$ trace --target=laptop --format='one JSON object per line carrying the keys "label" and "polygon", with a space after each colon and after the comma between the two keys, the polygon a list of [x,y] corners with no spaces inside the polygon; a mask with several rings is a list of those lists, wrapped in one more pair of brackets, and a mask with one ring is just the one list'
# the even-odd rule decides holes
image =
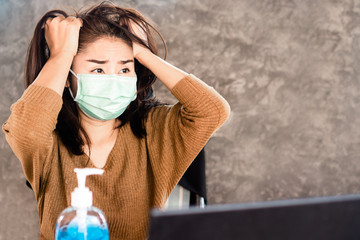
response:
{"label": "laptop", "polygon": [[358,195],[348,195],[274,201],[250,203],[218,205],[211,205],[204,208],[192,208],[181,210],[151,210],[149,236],[149,240],[269,240],[345,240],[360,239],[360,194]]}

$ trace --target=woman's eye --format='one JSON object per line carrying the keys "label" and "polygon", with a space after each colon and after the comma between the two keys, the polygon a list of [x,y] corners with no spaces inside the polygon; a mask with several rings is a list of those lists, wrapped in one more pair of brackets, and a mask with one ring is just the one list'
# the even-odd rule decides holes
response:
{"label": "woman's eye", "polygon": [[[100,73],[103,71],[103,70],[99,68],[95,69],[91,72]],[[98,71],[99,70],[101,71]]]}
{"label": "woman's eye", "polygon": [[[97,73],[101,73],[104,71],[100,68],[98,68],[91,71],[92,72]],[[127,68],[123,68],[125,69],[120,70],[120,73],[127,73],[131,71]]]}
{"label": "woman's eye", "polygon": [[127,68],[125,68],[121,70],[121,73],[127,73],[131,71]]}

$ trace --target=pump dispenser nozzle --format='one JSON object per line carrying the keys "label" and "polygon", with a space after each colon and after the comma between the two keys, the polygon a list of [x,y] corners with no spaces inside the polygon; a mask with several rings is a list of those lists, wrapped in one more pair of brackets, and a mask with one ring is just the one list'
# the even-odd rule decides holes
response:
{"label": "pump dispenser nozzle", "polygon": [[85,186],[86,178],[87,176],[92,175],[102,175],[104,171],[105,170],[94,168],[85,168],[81,169],[76,167],[74,171],[77,173],[78,185],[78,187],[72,192],[71,197],[71,205],[74,207],[88,207],[92,206],[92,192]]}

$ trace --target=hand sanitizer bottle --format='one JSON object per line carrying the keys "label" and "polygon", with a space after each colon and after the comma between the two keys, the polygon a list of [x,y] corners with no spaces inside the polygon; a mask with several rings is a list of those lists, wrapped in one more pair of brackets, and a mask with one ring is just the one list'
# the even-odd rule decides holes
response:
{"label": "hand sanitizer bottle", "polygon": [[96,174],[101,175],[105,170],[93,168],[88,168],[80,169],[76,168],[75,171],[77,173],[78,187],[71,193],[71,206],[62,211],[57,220],[55,235],[55,240],[109,240],[109,236],[108,227],[104,213],[99,209],[93,206],[92,205],[92,193],[86,186],[85,188],[86,176]]}

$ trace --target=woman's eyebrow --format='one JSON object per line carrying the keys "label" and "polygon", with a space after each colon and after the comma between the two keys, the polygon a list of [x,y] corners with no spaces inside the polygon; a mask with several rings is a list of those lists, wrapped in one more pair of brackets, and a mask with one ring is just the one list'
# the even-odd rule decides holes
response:
{"label": "woman's eyebrow", "polygon": [[[93,59],[89,59],[85,61],[96,63],[99,64],[104,64],[108,62],[108,60],[99,60]],[[118,61],[118,64],[125,64],[130,62],[134,62],[134,60],[130,59],[128,60],[122,60]]]}

